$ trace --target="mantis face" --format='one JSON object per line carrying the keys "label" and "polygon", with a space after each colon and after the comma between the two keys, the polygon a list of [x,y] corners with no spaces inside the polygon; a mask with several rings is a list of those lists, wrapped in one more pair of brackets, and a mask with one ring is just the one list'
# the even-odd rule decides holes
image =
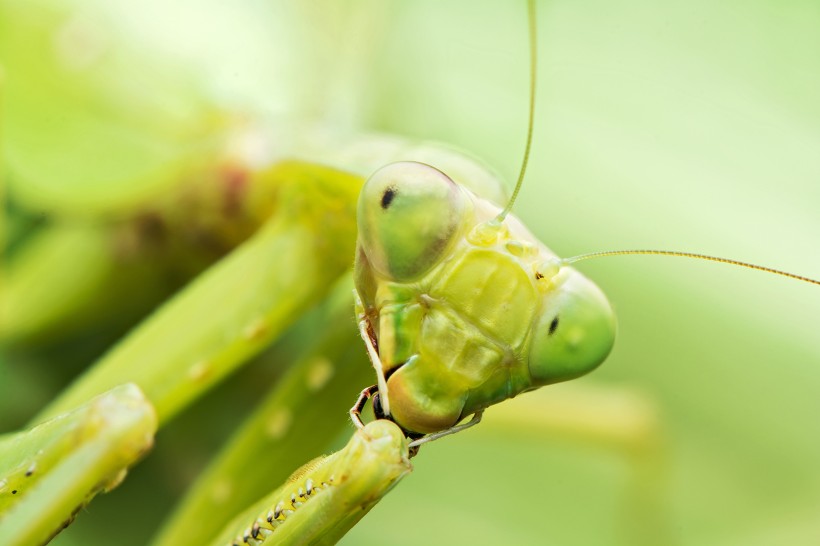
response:
{"label": "mantis face", "polygon": [[374,363],[379,379],[379,389],[385,413],[406,430],[418,433],[438,432],[454,426],[465,417],[519,393],[584,375],[598,366],[610,352],[614,340],[615,320],[609,303],[598,287],[578,272],[564,265],[513,216],[500,223],[494,220],[501,209],[463,187],[438,170],[422,163],[400,162],[381,168],[365,183],[358,202],[358,236],[356,266],[356,288],[360,302],[359,314],[375,347]]}

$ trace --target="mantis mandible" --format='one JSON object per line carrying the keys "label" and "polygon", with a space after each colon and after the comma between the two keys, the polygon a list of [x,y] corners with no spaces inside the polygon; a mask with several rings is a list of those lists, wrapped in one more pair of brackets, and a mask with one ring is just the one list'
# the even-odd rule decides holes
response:
{"label": "mantis mandible", "polygon": [[[183,363],[182,370],[185,375],[194,378],[207,378],[208,367],[203,364],[201,359],[194,358]],[[265,329],[260,327],[261,323],[255,319],[259,317],[250,316],[245,322],[237,325],[237,329],[241,332],[247,334],[262,333]],[[382,159],[375,159],[371,161],[376,165],[370,165],[361,173],[364,175],[369,175]],[[349,257],[340,258],[341,261],[349,260]],[[598,248],[602,245],[597,244],[592,248]],[[170,411],[165,411],[166,419]],[[446,167],[442,167],[443,170],[450,172]],[[668,240],[663,240],[664,244],[668,243]],[[254,336],[249,335],[252,341]],[[173,404],[165,407],[170,408]],[[322,369],[320,367],[316,369]],[[305,155],[310,155],[306,153]]]}

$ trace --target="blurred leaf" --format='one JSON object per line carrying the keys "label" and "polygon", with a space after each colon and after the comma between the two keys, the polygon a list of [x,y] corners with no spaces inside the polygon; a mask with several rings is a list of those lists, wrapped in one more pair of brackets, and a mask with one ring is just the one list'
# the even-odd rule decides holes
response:
{"label": "blurred leaf", "polygon": [[201,153],[219,117],[186,71],[163,63],[161,59],[145,59],[135,49],[117,39],[116,26],[99,10],[74,6],[67,2],[45,0],[25,3],[6,1],[0,4],[0,61],[7,72],[7,114],[4,120],[7,144],[5,154],[10,169],[13,195],[33,208],[88,215],[93,210],[112,212],[153,195],[175,179],[194,153]]}

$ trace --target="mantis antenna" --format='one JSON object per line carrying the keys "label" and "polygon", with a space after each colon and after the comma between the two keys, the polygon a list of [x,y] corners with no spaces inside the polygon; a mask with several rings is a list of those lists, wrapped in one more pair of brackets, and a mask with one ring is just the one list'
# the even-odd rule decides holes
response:
{"label": "mantis antenna", "polygon": [[637,249],[635,250],[616,250],[592,252],[562,259],[561,260],[561,265],[569,265],[581,261],[589,259],[611,256],[630,255],[656,255],[689,258],[715,262],[738,266],[782,276],[816,285],[820,285],[820,281],[807,277],[763,266],[731,259],[682,251],[662,250]]}
{"label": "mantis antenna", "polygon": [[530,153],[532,140],[534,121],[536,78],[537,54],[537,39],[536,19],[535,0],[528,0],[529,44],[530,70],[530,93],[527,134],[524,155],[516,184],[512,195],[507,204],[495,219],[495,223],[501,223],[506,217],[511,210],[519,192],[525,175]]}
{"label": "mantis antenna", "polygon": [[[500,212],[493,222],[499,224],[504,220],[511,210],[521,188],[526,171],[530,154],[533,134],[537,71],[537,34],[535,0],[528,0],[529,43],[530,77],[528,124],[525,148],[522,162],[517,181],[512,195],[504,209]],[[636,250],[621,250],[601,251],[583,254],[568,258],[561,259],[561,265],[569,265],[577,262],[599,257],[630,255],[654,255],[679,257],[709,261],[737,266],[773,274],[820,286],[820,281],[807,277],[776,269],[731,259],[689,252],[666,250],[634,249]]]}

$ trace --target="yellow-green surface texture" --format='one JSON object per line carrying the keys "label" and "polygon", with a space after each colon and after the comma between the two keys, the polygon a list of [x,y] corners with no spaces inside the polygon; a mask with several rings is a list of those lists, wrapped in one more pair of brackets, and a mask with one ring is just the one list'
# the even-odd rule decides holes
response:
{"label": "yellow-green surface texture", "polygon": [[[606,293],[618,317],[618,337],[610,358],[589,379],[524,395],[488,411],[481,426],[423,448],[409,477],[340,542],[349,545],[551,544],[568,546],[686,544],[713,546],[817,543],[820,539],[820,435],[815,433],[820,409],[820,292],[813,286],[736,268],[670,258],[620,257],[577,264]],[[2,129],[6,179],[12,237],[40,213],[122,210],[163,190],[221,122],[212,104],[286,131],[292,122],[383,132],[442,142],[467,150],[513,181],[523,151],[527,102],[526,26],[524,2],[359,0],[244,4],[113,0],[84,2],[0,0],[0,60],[4,73]],[[539,2],[539,75],[533,156],[515,212],[535,235],[561,256],[618,248],[667,248],[731,257],[820,278],[820,153],[820,5],[815,1],[561,1]],[[172,396],[159,414],[177,415],[158,436],[156,449],[115,492],[95,500],[54,545],[146,544],[185,490],[274,382],[277,368],[260,361],[201,399]],[[50,402],[76,373],[102,352],[92,332],[54,355],[0,351],[0,425],[16,430]],[[9,40],[26,38],[15,12],[32,5],[60,6],[56,30],[9,62]],[[310,319],[291,331],[269,356],[274,361],[292,357],[317,342],[322,322]],[[11,78],[28,59],[56,46],[63,66],[39,66],[20,89]],[[316,255],[312,271],[332,259],[340,271],[353,263],[352,249],[346,256]],[[170,65],[150,70],[130,60],[144,56]],[[52,97],[60,99],[27,120],[25,111]],[[253,157],[255,140],[235,144]],[[113,46],[128,43],[127,56]],[[231,324],[239,334],[249,324]]]}

